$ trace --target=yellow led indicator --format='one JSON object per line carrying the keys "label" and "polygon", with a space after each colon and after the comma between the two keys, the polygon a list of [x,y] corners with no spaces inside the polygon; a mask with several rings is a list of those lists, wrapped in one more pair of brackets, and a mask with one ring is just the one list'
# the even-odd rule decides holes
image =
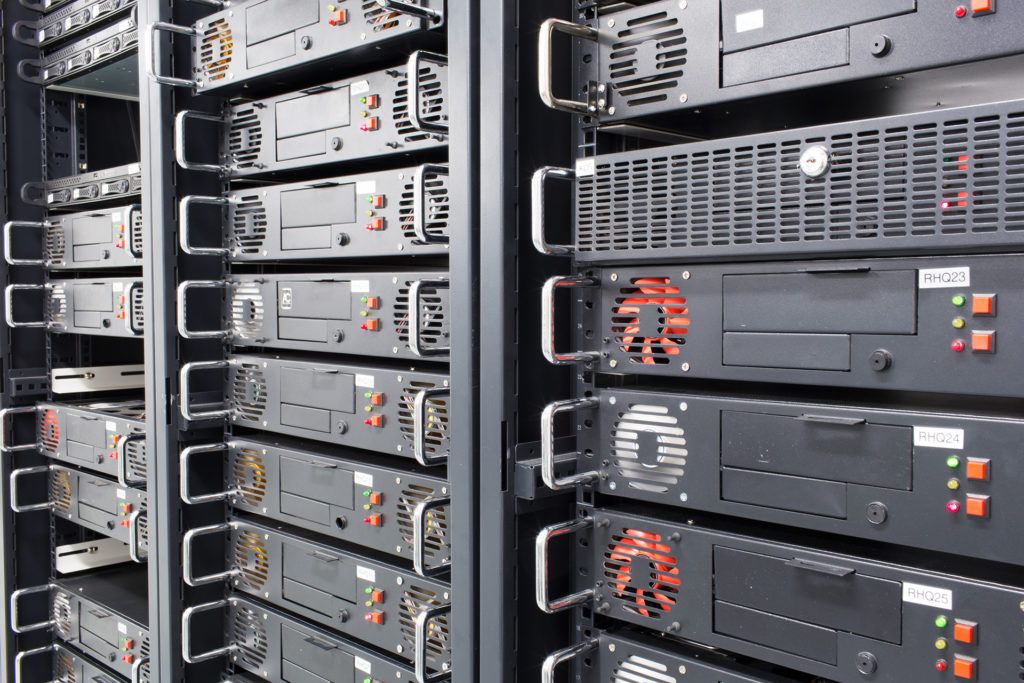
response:
{"label": "yellow led indicator", "polygon": [[960,489],[960,481],[956,478],[948,480],[947,484],[947,488],[954,491]]}
{"label": "yellow led indicator", "polygon": [[945,650],[948,644],[945,638],[940,638],[935,641],[935,648],[939,650]]}
{"label": "yellow led indicator", "polygon": [[965,320],[962,318],[955,318],[952,322],[952,326],[956,329],[963,329],[966,324]]}

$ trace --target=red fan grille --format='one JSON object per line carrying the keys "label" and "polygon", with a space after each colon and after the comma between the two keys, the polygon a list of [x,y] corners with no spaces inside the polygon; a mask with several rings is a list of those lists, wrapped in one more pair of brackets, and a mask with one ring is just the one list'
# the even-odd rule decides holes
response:
{"label": "red fan grille", "polygon": [[622,288],[612,313],[612,333],[621,350],[629,355],[630,362],[651,365],[668,364],[673,356],[679,356],[691,323],[686,297],[680,296],[679,288],[671,284],[671,279],[662,277],[648,277],[631,279],[632,286]]}
{"label": "red fan grille", "polygon": [[611,584],[614,596],[623,601],[626,610],[647,618],[660,619],[662,612],[668,612],[676,603],[681,583],[677,557],[671,553],[671,548],[662,542],[662,535],[635,529],[624,529],[622,534],[614,535],[605,553],[604,574]]}
{"label": "red fan grille", "polygon": [[57,453],[58,451],[60,436],[60,422],[58,412],[52,409],[46,409],[43,414],[39,426],[39,437],[41,446],[46,452],[53,453]]}

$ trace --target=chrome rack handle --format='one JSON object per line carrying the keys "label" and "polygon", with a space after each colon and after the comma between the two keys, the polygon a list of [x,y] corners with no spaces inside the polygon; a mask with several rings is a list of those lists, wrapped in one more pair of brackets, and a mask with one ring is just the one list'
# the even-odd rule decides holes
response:
{"label": "chrome rack handle", "polygon": [[542,294],[541,329],[541,341],[542,353],[549,363],[556,365],[567,365],[576,363],[597,361],[600,357],[600,352],[581,352],[561,353],[555,350],[555,294],[558,289],[582,287],[599,287],[599,281],[592,277],[580,276],[555,276],[546,281],[543,287]]}
{"label": "chrome rack handle", "polygon": [[215,659],[226,655],[238,649],[237,644],[230,644],[201,654],[193,654],[191,643],[191,620],[197,614],[222,609],[229,604],[227,600],[221,600],[214,602],[206,603],[186,608],[182,615],[182,657],[186,663],[197,664]]}
{"label": "chrome rack handle", "polygon": [[556,524],[543,528],[536,537],[535,546],[535,579],[536,601],[539,608],[546,613],[553,613],[561,611],[590,602],[594,596],[594,588],[589,588],[564,597],[554,599],[550,598],[548,582],[548,548],[550,540],[582,530],[591,528],[593,524],[593,518],[587,517]]}
{"label": "chrome rack handle", "polygon": [[425,547],[427,534],[426,529],[427,514],[430,510],[451,505],[451,497],[443,497],[441,498],[430,498],[421,502],[414,508],[413,517],[413,554],[414,568],[417,574],[426,578],[432,577],[448,571],[449,567],[445,565],[431,569],[427,568]]}
{"label": "chrome rack handle", "polygon": [[419,464],[427,467],[436,466],[447,462],[448,454],[438,455],[428,455],[426,446],[427,412],[427,401],[434,396],[450,395],[451,389],[446,387],[420,390],[415,396],[413,410],[414,458]]}
{"label": "chrome rack handle", "polygon": [[223,533],[234,528],[232,523],[222,523],[215,525],[201,527],[187,531],[183,537],[182,561],[183,569],[183,577],[186,584],[190,586],[195,587],[221,582],[241,574],[240,569],[231,569],[221,572],[198,577],[193,574],[192,558],[193,554],[193,542],[196,538],[204,536]]}
{"label": "chrome rack handle", "polygon": [[233,496],[240,495],[241,491],[237,489],[209,494],[197,495],[192,494],[189,480],[191,461],[192,457],[197,454],[225,451],[229,448],[229,444],[221,443],[190,446],[181,451],[179,461],[179,470],[180,474],[179,485],[179,494],[182,501],[190,505],[196,505],[227,500]]}
{"label": "chrome rack handle", "polygon": [[127,447],[129,443],[139,441],[145,441],[146,437],[145,433],[133,433],[125,436],[118,441],[116,448],[117,460],[117,474],[118,482],[121,486],[128,487],[135,487],[146,483],[145,479],[130,480],[129,475],[127,451]]}
{"label": "chrome rack handle", "polygon": [[220,123],[223,123],[223,117],[217,115],[191,110],[183,110],[176,115],[174,127],[175,155],[178,165],[186,170],[209,172],[224,175],[230,171],[230,167],[223,165],[192,162],[185,158],[186,134],[186,122],[191,119]]}
{"label": "chrome rack handle", "polygon": [[415,5],[405,0],[376,0],[376,4],[383,9],[413,16],[417,18],[435,23],[439,22],[444,17],[439,11],[426,7]]}
{"label": "chrome rack handle", "polygon": [[441,65],[448,65],[448,57],[442,54],[420,50],[412,53],[407,64],[407,77],[410,92],[409,115],[409,123],[418,131],[441,134],[445,134],[450,130],[447,123],[439,123],[423,120],[421,116],[420,68],[422,62],[431,62]]}
{"label": "chrome rack handle", "polygon": [[[16,74],[23,80],[31,84],[43,86],[46,82],[46,79],[41,60],[31,59],[21,59],[16,66]],[[27,72],[30,68],[36,70],[36,75],[32,75]]]}
{"label": "chrome rack handle", "polygon": [[30,444],[13,445],[7,444],[7,435],[10,424],[8,418],[21,414],[36,414],[38,409],[34,406],[27,406],[25,407],[9,408],[0,410],[0,452],[18,452],[34,450],[38,449],[38,443],[34,442]]}
{"label": "chrome rack handle", "polygon": [[[23,683],[24,679],[23,668],[23,660],[40,655],[55,652],[57,645],[52,643],[49,645],[25,651],[20,652],[16,655],[14,665],[15,670],[14,677],[14,683]],[[55,681],[52,683],[58,683]]]}
{"label": "chrome rack handle", "polygon": [[41,182],[26,182],[20,187],[19,195],[22,201],[28,204],[35,206],[46,207],[49,203],[46,197],[46,193],[45,184]]}
{"label": "chrome rack handle", "polygon": [[[38,36],[39,30],[39,22],[21,20],[12,23],[12,36],[16,41],[29,47],[38,48],[41,44]],[[31,29],[30,37],[26,37],[21,31],[26,27]]]}
{"label": "chrome rack handle", "polygon": [[19,612],[20,599],[24,596],[43,593],[48,593],[56,586],[53,584],[46,584],[38,586],[13,591],[10,597],[10,626],[12,631],[17,634],[23,634],[44,629],[51,628],[56,623],[53,619],[43,622],[25,625],[20,625]]}
{"label": "chrome rack handle", "polygon": [[[182,198],[179,205],[179,221],[180,225],[179,238],[179,245],[183,252],[190,255],[204,255],[225,256],[229,254],[229,249],[225,248],[203,247],[195,247],[191,245],[190,232],[191,227],[189,218],[192,205],[203,204],[226,206],[230,204],[230,200],[222,197],[190,195]],[[222,228],[218,228],[218,233],[222,232]]]}
{"label": "chrome rack handle", "polygon": [[199,84],[196,80],[162,75],[157,70],[155,51],[157,42],[156,34],[161,31],[194,37],[198,35],[196,29],[190,26],[184,26],[166,22],[154,22],[147,26],[145,34],[147,43],[144,50],[147,73],[150,79],[160,84],[178,87],[197,88]]}
{"label": "chrome rack handle", "polygon": [[601,473],[597,470],[579,473],[561,478],[556,475],[554,424],[555,417],[559,414],[597,406],[600,402],[595,398],[580,398],[553,402],[544,408],[541,418],[541,470],[542,478],[546,486],[554,491],[573,488],[579,485],[591,483],[599,478]]}
{"label": "chrome rack handle", "polygon": [[591,638],[583,642],[578,643],[553,653],[545,659],[542,666],[541,683],[555,683],[555,672],[557,667],[563,663],[570,661],[585,654],[592,652],[599,646],[599,640],[595,638]]}
{"label": "chrome rack handle", "polygon": [[20,266],[37,266],[48,267],[54,262],[48,258],[34,259],[21,259],[13,257],[13,232],[15,228],[26,228],[45,229],[50,226],[45,222],[23,221],[9,221],[4,226],[4,256],[6,261],[9,265]]}
{"label": "chrome rack handle", "polygon": [[177,289],[177,326],[179,335],[184,339],[196,340],[201,339],[229,339],[232,335],[231,330],[211,330],[197,331],[189,330],[187,324],[187,296],[190,289],[227,289],[231,287],[231,283],[221,280],[192,280],[182,282]]}
{"label": "chrome rack handle", "polygon": [[141,564],[146,563],[146,557],[140,552],[139,543],[139,535],[138,531],[139,521],[143,514],[141,510],[136,510],[129,516],[129,539],[128,543],[129,549],[129,554],[132,561]]}
{"label": "chrome rack handle", "polygon": [[131,683],[143,683],[142,676],[142,668],[149,663],[150,659],[149,657],[143,657],[138,659],[133,663],[130,676]]}
{"label": "chrome rack handle", "polygon": [[433,288],[447,288],[450,282],[447,278],[415,280],[411,283],[408,296],[409,302],[408,334],[410,350],[417,356],[422,357],[444,355],[450,353],[450,346],[423,348],[421,341],[421,292],[424,287]]}
{"label": "chrome rack handle", "polygon": [[196,421],[222,419],[231,415],[231,410],[227,408],[198,412],[191,409],[191,376],[193,372],[206,370],[223,369],[230,367],[229,361],[198,361],[184,364],[180,372],[180,412],[183,418],[189,421]]}
{"label": "chrome rack handle", "polygon": [[19,513],[48,510],[52,509],[53,503],[49,501],[41,503],[23,506],[19,505],[18,483],[21,477],[43,473],[47,473],[51,470],[49,465],[38,466],[18,469],[11,472],[9,476],[10,500],[10,507],[13,512]]}
{"label": "chrome rack handle", "polygon": [[426,177],[449,176],[449,166],[439,164],[423,164],[416,170],[413,197],[413,231],[417,240],[425,244],[449,244],[449,237],[445,235],[432,235],[427,232],[427,224],[428,204],[426,190]]}
{"label": "chrome rack handle", "polygon": [[553,91],[553,50],[554,34],[558,32],[586,40],[598,41],[600,34],[596,29],[583,25],[563,20],[551,18],[543,23],[540,30],[538,48],[538,72],[539,94],[543,102],[552,109],[579,114],[592,114],[589,102],[558,98]]}
{"label": "chrome rack handle", "polygon": [[432,674],[428,673],[427,666],[427,643],[428,639],[427,628],[430,622],[451,613],[451,603],[422,610],[416,615],[415,624],[414,657],[415,677],[416,683],[436,683],[450,679],[451,675],[450,671],[443,671]]}
{"label": "chrome rack handle", "polygon": [[545,190],[547,179],[552,178],[573,181],[577,175],[573,169],[548,166],[538,169],[532,177],[532,192],[531,231],[533,245],[538,252],[545,255],[563,255],[572,254],[575,250],[574,245],[558,245],[547,243],[545,235],[545,221],[546,209]]}
{"label": "chrome rack handle", "polygon": [[27,284],[11,284],[6,287],[5,292],[5,320],[8,326],[14,328],[49,328],[50,324],[47,320],[39,321],[15,321],[13,315],[14,293],[20,291],[49,291],[53,289],[52,285],[47,284],[43,285]]}

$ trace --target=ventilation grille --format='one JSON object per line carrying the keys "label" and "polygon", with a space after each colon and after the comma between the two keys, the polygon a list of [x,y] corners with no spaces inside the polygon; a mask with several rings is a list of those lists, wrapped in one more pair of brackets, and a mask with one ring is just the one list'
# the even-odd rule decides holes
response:
{"label": "ventilation grille", "polygon": [[232,202],[231,227],[231,233],[232,247],[235,253],[252,255],[259,254],[264,244],[267,235],[268,223],[266,208],[258,195],[247,195],[239,198],[238,203]]}
{"label": "ventilation grille", "polygon": [[226,19],[221,18],[211,22],[207,28],[200,34],[198,53],[199,68],[202,78],[209,83],[215,83],[226,78],[231,64],[234,45],[232,28]]}
{"label": "ventilation grille", "polygon": [[71,595],[63,590],[57,590],[53,595],[51,607],[51,617],[54,623],[54,628],[65,641],[71,640],[73,633],[73,612],[71,604]]}
{"label": "ventilation grille", "polygon": [[133,210],[129,212],[130,223],[128,227],[129,231],[129,246],[131,254],[137,258],[143,257],[144,239],[144,225],[142,212],[138,210]]}
{"label": "ventilation grille", "polygon": [[[362,3],[362,11],[365,22],[374,33],[381,33],[400,26],[403,15],[398,12],[390,11],[380,7],[376,0],[364,0]],[[416,4],[414,0],[412,4]]]}
{"label": "ventilation grille", "polygon": [[[445,346],[449,335],[448,321],[446,315],[448,297],[446,296],[447,288],[434,288],[422,287],[420,291],[420,308],[415,314],[419,315],[420,343],[425,348]],[[409,318],[410,310],[408,281],[399,291],[394,308],[393,325],[400,341],[408,345],[409,339]]]}
{"label": "ventilation grille", "polygon": [[669,665],[636,655],[632,655],[625,659],[618,661],[608,683],[677,683],[677,678],[669,673]]}
{"label": "ventilation grille", "polygon": [[38,435],[40,447],[42,451],[50,455],[55,456],[59,454],[60,436],[60,415],[56,409],[45,409],[38,423]]}
{"label": "ventilation grille", "polygon": [[257,422],[262,420],[268,401],[267,393],[268,389],[265,376],[257,363],[241,363],[233,368],[231,383],[231,403],[236,419]]}
{"label": "ventilation grille", "polygon": [[268,635],[263,619],[255,610],[242,606],[235,606],[234,613],[231,642],[236,648],[232,655],[238,662],[252,669],[260,671],[267,657],[269,648]]}
{"label": "ventilation grille", "polygon": [[678,18],[665,12],[658,12],[627,20],[611,47],[609,58],[609,75],[615,93],[626,101],[629,106],[640,106],[666,101],[670,93],[678,89],[687,59],[686,39]]}
{"label": "ventilation grille", "polygon": [[55,659],[55,679],[54,683],[78,683],[77,671],[74,658],[68,651],[61,649],[57,649]]}
{"label": "ventilation grille", "polygon": [[627,480],[629,488],[641,491],[665,493],[679,484],[684,475],[687,455],[685,433],[677,418],[670,415],[668,407],[649,405],[631,405],[628,411],[620,414],[611,435],[614,466],[619,476]]}
{"label": "ventilation grille", "polygon": [[[449,399],[445,396],[428,399],[425,411],[424,440],[425,451],[428,456],[439,456],[447,453],[448,445],[449,415]],[[403,387],[398,409],[398,419],[403,437],[409,444],[413,444],[415,431],[414,418],[414,404],[416,396],[421,390],[434,388],[435,384],[428,382],[414,381]]]}
{"label": "ventilation grille", "polygon": [[[638,158],[598,160],[595,175],[578,180],[578,248],[584,252],[605,252],[619,249],[650,250],[673,248],[704,249],[807,244],[819,248],[850,249],[856,240],[904,240],[920,244],[939,237],[970,242],[971,238],[1024,232],[1024,114],[1020,112],[888,128],[845,131],[819,137],[790,137],[789,133],[740,139],[733,146],[700,144],[676,148],[679,153]],[[807,178],[800,170],[801,153],[815,145],[827,148],[831,157],[830,169],[818,179]]]}
{"label": "ventilation grille", "polygon": [[[435,591],[412,585],[402,593],[399,618],[401,634],[410,648],[415,648],[415,621],[418,614],[425,610],[446,604]],[[442,616],[428,623],[426,649],[428,662],[434,662],[436,669],[441,662],[446,660],[446,654],[449,648],[450,634],[447,616]]]}
{"label": "ventilation grille", "polygon": [[146,498],[143,498],[140,507],[140,513],[137,519],[137,544],[140,557],[148,557],[150,545],[150,539],[148,513],[148,507]]}
{"label": "ventilation grille", "polygon": [[266,494],[268,481],[266,466],[261,452],[255,449],[243,448],[233,453],[231,470],[233,479],[229,487],[239,492],[245,504],[254,507],[260,506]]}
{"label": "ventilation grille", "polygon": [[[438,71],[441,67],[425,63],[420,69],[420,119],[425,122],[440,123],[447,122],[446,92]],[[409,117],[410,97],[408,79],[404,74],[397,84],[392,110],[393,121],[400,136],[408,143],[423,141],[429,139],[433,133],[419,131],[414,127]]]}
{"label": "ventilation grille", "polygon": [[[399,528],[406,546],[412,549],[414,530],[413,513],[418,504],[433,497],[436,491],[433,487],[417,484],[412,484],[403,489],[399,498],[397,515]],[[448,508],[435,508],[426,512],[425,519],[426,533],[424,549],[427,558],[440,559],[448,558],[449,536]]]}
{"label": "ventilation grille", "polygon": [[148,478],[148,471],[146,453],[146,439],[133,439],[128,441],[125,447],[125,452],[127,459],[127,468],[129,478],[134,481],[146,481]]}
{"label": "ventilation grille", "polygon": [[66,470],[51,470],[49,481],[49,500],[53,506],[53,512],[63,515],[70,515],[72,504],[72,488],[71,473]]}
{"label": "ventilation grille", "polygon": [[613,596],[621,601],[621,607],[628,612],[651,619],[659,619],[676,604],[681,582],[679,578],[680,572],[677,559],[660,535],[635,529],[624,529],[621,534],[614,534],[604,553],[603,573],[611,588]]}
{"label": "ventilation grille", "polygon": [[66,244],[63,226],[59,224],[51,224],[46,227],[45,242],[46,258],[54,262],[60,263],[64,261],[66,257]]}
{"label": "ventilation grille", "polygon": [[261,591],[267,581],[270,568],[270,560],[268,548],[261,534],[246,530],[240,532],[236,538],[233,550],[234,561],[234,567],[238,569],[245,584],[254,591]]}
{"label": "ventilation grille", "polygon": [[48,292],[47,307],[48,323],[55,325],[66,325],[68,308],[67,293],[64,285],[59,285],[54,287]]}
{"label": "ventilation grille", "polygon": [[142,334],[145,330],[145,314],[144,291],[142,284],[132,285],[130,296],[130,326],[132,331],[137,334]]}
{"label": "ventilation grille", "polygon": [[234,289],[231,302],[232,329],[235,335],[244,340],[255,340],[262,336],[265,317],[264,301],[259,284],[245,284]]}
{"label": "ventilation grille", "polygon": [[629,362],[650,365],[661,365],[670,363],[674,356],[680,356],[691,323],[687,303],[677,286],[672,285],[669,278],[657,277],[633,278],[628,286],[620,289],[611,312],[611,330],[613,341],[623,353],[627,354]]}
{"label": "ventilation grille", "polygon": [[[448,231],[450,215],[450,199],[448,185],[448,175],[435,175],[427,178],[425,182],[425,203],[426,214],[424,228],[427,234],[433,237],[444,237],[448,235]],[[414,182],[404,184],[399,203],[399,215],[403,237],[417,245],[422,245],[423,241],[416,239],[414,227],[415,217],[415,195]]]}
{"label": "ventilation grille", "polygon": [[254,106],[250,105],[233,109],[228,136],[228,155],[232,164],[238,169],[256,168],[262,145],[263,133],[257,110]]}
{"label": "ventilation grille", "polygon": [[[151,665],[149,660],[140,667],[140,677],[141,681],[148,683],[152,680],[151,675]],[[148,640],[143,642],[146,642],[144,643],[148,644]]]}

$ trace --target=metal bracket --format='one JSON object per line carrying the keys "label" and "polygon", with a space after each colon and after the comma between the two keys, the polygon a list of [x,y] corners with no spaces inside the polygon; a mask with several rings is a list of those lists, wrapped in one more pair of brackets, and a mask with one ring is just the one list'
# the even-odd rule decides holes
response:
{"label": "metal bracket", "polygon": [[408,113],[410,124],[416,129],[423,132],[430,132],[445,135],[449,130],[448,124],[425,121],[420,117],[421,97],[420,69],[422,62],[431,62],[441,65],[448,65],[448,59],[446,55],[420,50],[411,54],[407,66],[407,79],[409,84],[410,98]]}
{"label": "metal bracket", "polygon": [[38,409],[34,406],[27,406],[25,407],[9,408],[0,410],[0,451],[5,452],[14,452],[33,451],[38,448],[38,442],[34,441],[29,444],[12,445],[7,443],[7,434],[11,424],[8,418],[16,415],[25,414],[36,414]]}
{"label": "metal bracket", "polygon": [[577,177],[573,169],[547,166],[539,169],[533,174],[531,183],[532,191],[531,232],[533,245],[538,252],[545,255],[566,255],[574,253],[575,249],[574,245],[554,245],[547,242],[545,236],[545,220],[546,210],[545,191],[546,181],[550,178],[572,181]]}
{"label": "metal bracket", "polygon": [[119,440],[116,447],[117,459],[117,474],[119,485],[126,487],[133,487],[146,484],[146,480],[129,480],[127,448],[129,443],[139,441],[145,441],[147,436],[143,433],[134,433],[126,435]]}
{"label": "metal bracket", "polygon": [[26,368],[22,369],[13,369],[8,372],[8,385],[7,389],[9,398],[45,398],[49,390],[49,377],[46,368]]}
{"label": "metal bracket", "polygon": [[5,319],[8,326],[12,328],[40,328],[47,329],[51,327],[51,323],[45,320],[39,321],[15,321],[13,316],[14,296],[15,292],[22,291],[42,291],[49,292],[53,290],[53,285],[49,284],[38,285],[34,284],[11,284],[6,287],[5,292]]}
{"label": "metal bracket", "polygon": [[231,170],[229,166],[223,165],[192,162],[185,158],[186,134],[186,122],[190,119],[219,123],[223,123],[223,117],[193,110],[183,110],[177,114],[174,125],[175,155],[177,162],[183,169],[188,170],[215,173],[219,175],[225,175]]}
{"label": "metal bracket", "polygon": [[179,457],[179,494],[182,501],[187,504],[194,505],[224,501],[234,496],[244,493],[238,489],[208,494],[197,495],[191,494],[190,479],[190,469],[192,456],[199,454],[225,451],[229,448],[229,444],[217,443],[218,444],[197,445],[188,447],[182,450]]}
{"label": "metal bracket", "polygon": [[426,193],[426,177],[449,176],[449,169],[448,165],[432,164],[423,164],[416,170],[414,182],[412,228],[417,240],[425,244],[449,244],[449,237],[445,235],[432,235],[427,232],[427,222],[428,203]]}
{"label": "metal bracket", "polygon": [[202,361],[186,363],[180,370],[180,411],[183,418],[189,421],[197,421],[229,418],[232,411],[228,408],[199,412],[194,412],[191,407],[191,376],[194,371],[224,369],[230,367],[229,361]]}
{"label": "metal bracket", "polygon": [[451,603],[426,609],[417,614],[415,621],[414,660],[415,672],[415,680],[419,683],[437,683],[451,679],[451,671],[445,671],[429,674],[427,670],[426,655],[428,638],[427,627],[430,622],[451,613]]}
{"label": "metal bracket", "polygon": [[119,365],[117,366],[101,366],[66,368],[56,368],[51,371],[50,380],[54,394],[82,393],[126,389],[143,389],[145,369],[143,365]]}
{"label": "metal bracket", "polygon": [[30,228],[46,230],[51,225],[45,222],[27,221],[10,221],[5,224],[3,229],[4,235],[4,256],[7,263],[16,266],[35,266],[48,267],[53,264],[53,261],[47,258],[35,259],[21,259],[13,257],[13,232],[15,228]]}
{"label": "metal bracket", "polygon": [[444,355],[450,353],[450,346],[423,348],[421,341],[421,292],[424,287],[433,288],[446,288],[450,285],[448,278],[437,278],[435,279],[426,279],[413,281],[408,292],[409,304],[408,333],[410,351],[420,357]]}
{"label": "metal bracket", "polygon": [[162,75],[157,72],[155,52],[155,48],[157,43],[156,34],[161,31],[194,37],[198,35],[197,31],[192,26],[185,26],[164,22],[155,22],[147,26],[145,34],[148,45],[144,46],[143,52],[145,56],[147,75],[154,81],[161,84],[177,87],[197,88],[199,83],[195,80]]}
{"label": "metal bracket", "polygon": [[55,584],[46,584],[44,585],[21,589],[13,592],[10,597],[10,626],[12,631],[17,634],[23,634],[35,631],[47,629],[53,627],[56,623],[53,619],[43,622],[25,625],[20,625],[19,612],[20,599],[24,596],[43,593],[49,593],[52,589],[56,587]]}
{"label": "metal bracket", "polygon": [[229,654],[237,650],[238,646],[234,644],[226,645],[217,649],[198,654],[193,654],[191,642],[191,626],[192,618],[197,614],[222,609],[229,604],[227,600],[219,600],[219,601],[202,604],[186,608],[182,615],[182,631],[181,635],[182,645],[182,657],[186,663],[197,664],[215,659]]}
{"label": "metal bracket", "polygon": [[553,48],[554,36],[556,32],[587,40],[598,42],[600,35],[597,30],[584,25],[553,18],[542,23],[539,35],[538,50],[538,73],[539,93],[543,102],[552,109],[579,114],[589,114],[596,113],[596,108],[589,99],[585,102],[557,97],[553,91]]}
{"label": "metal bracket", "polygon": [[449,570],[449,566],[445,565],[431,569],[427,569],[425,550],[427,513],[431,510],[451,505],[451,497],[433,498],[422,501],[413,510],[413,554],[414,568],[417,574],[423,577],[428,578],[439,575]]}
{"label": "metal bracket", "polygon": [[227,289],[231,287],[231,283],[219,280],[202,280],[200,281],[185,281],[180,284],[177,290],[177,326],[179,334],[182,338],[191,340],[206,339],[215,339],[226,340],[232,338],[232,330],[225,330],[193,331],[187,328],[187,299],[188,291],[193,288],[202,289]]}
{"label": "metal bracket", "polygon": [[184,534],[182,544],[182,557],[183,579],[188,586],[196,587],[221,582],[241,574],[241,569],[231,569],[221,572],[198,577],[193,574],[193,543],[196,538],[231,531],[235,526],[230,523],[223,523],[189,530]]}
{"label": "metal bracket", "polygon": [[139,535],[138,531],[139,521],[142,516],[142,510],[136,510],[130,515],[128,528],[129,532],[129,536],[128,547],[131,560],[137,563],[141,564],[146,562],[146,556],[143,555],[139,547]]}
{"label": "metal bracket", "polygon": [[588,588],[561,598],[551,599],[549,594],[548,577],[549,558],[548,553],[548,546],[552,539],[571,534],[583,530],[592,528],[594,523],[592,517],[586,517],[556,524],[543,528],[536,537],[535,546],[535,597],[538,607],[547,614],[563,611],[576,606],[585,604],[593,600],[595,592],[593,588]]}
{"label": "metal bracket", "polygon": [[596,278],[584,276],[555,276],[546,281],[542,290],[541,333],[541,346],[544,357],[553,365],[568,365],[577,363],[598,361],[601,353],[595,351],[562,353],[555,350],[555,293],[558,289],[582,287],[598,287],[600,283]]}
{"label": "metal bracket", "polygon": [[19,497],[18,490],[18,483],[21,477],[43,473],[48,473],[52,467],[48,465],[17,469],[11,472],[9,476],[9,492],[10,498],[9,502],[10,508],[14,513],[19,513],[49,510],[53,509],[53,502],[48,500],[48,502],[22,506],[18,504]]}
{"label": "metal bracket", "polygon": [[218,248],[210,247],[192,247],[190,237],[191,222],[189,218],[192,205],[203,204],[226,206],[231,203],[227,198],[221,197],[189,195],[182,198],[179,205],[179,245],[183,252],[190,255],[202,255],[225,256],[229,254],[229,249],[222,247]]}
{"label": "metal bracket", "polygon": [[[600,402],[595,398],[581,398],[554,402],[546,406],[542,413],[541,420],[541,464],[542,478],[546,486],[554,491],[568,489],[584,484],[588,484],[598,479],[601,475],[601,471],[578,472],[569,476],[558,477],[556,473],[556,463],[554,425],[554,420],[557,415],[565,412],[576,411],[597,406]],[[578,461],[581,454],[577,452],[571,456]]]}
{"label": "metal bracket", "polygon": [[541,683],[555,683],[555,669],[561,664],[593,651],[599,646],[599,640],[594,637],[583,642],[578,643],[553,653],[543,661]]}
{"label": "metal bracket", "polygon": [[[55,652],[57,648],[56,644],[51,644],[46,646],[41,647],[30,650],[20,652],[16,655],[14,665],[15,669],[14,678],[14,683],[23,683],[24,679],[23,668],[23,660],[44,654],[49,654]],[[56,681],[51,683],[57,683]]]}
{"label": "metal bracket", "polygon": [[414,400],[413,413],[414,457],[419,464],[429,467],[444,464],[448,459],[448,454],[438,455],[428,455],[426,451],[427,405],[429,399],[436,396],[450,395],[450,388],[433,388],[419,391]]}

